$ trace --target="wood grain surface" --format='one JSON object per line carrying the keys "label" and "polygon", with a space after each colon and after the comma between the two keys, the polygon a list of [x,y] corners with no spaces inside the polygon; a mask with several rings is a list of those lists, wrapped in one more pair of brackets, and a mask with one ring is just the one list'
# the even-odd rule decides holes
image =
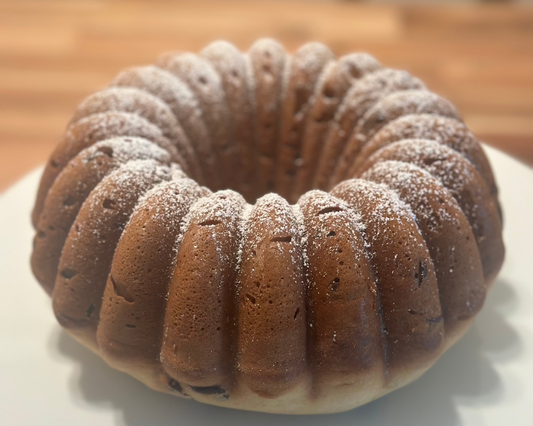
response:
{"label": "wood grain surface", "polygon": [[390,5],[327,1],[219,1],[195,1],[23,0],[0,0],[0,192],[31,169],[45,161],[60,137],[76,105],[87,95],[105,86],[122,68],[152,62],[162,52],[170,50],[198,50],[214,39],[226,39],[246,50],[256,38],[268,36],[278,39],[291,51],[306,41],[317,40],[330,45],[338,55],[353,51],[366,51],[377,57],[385,66],[404,69],[421,78],[430,89],[450,99],[459,109],[468,125],[480,139],[533,165],[533,7],[517,4],[491,5],[481,4],[432,6]]}

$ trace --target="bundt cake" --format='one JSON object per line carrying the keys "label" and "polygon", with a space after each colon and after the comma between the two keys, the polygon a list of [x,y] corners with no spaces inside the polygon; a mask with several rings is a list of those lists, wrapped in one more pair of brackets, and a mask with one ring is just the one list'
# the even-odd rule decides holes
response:
{"label": "bundt cake", "polygon": [[422,82],[406,72],[383,68],[371,55],[356,53],[337,58],[321,43],[306,44],[290,57],[279,43],[269,39],[257,41],[244,55],[228,42],[214,42],[198,54],[180,52],[163,55],[155,65],[132,68],[120,73],[109,87],[82,101],[44,170],[32,218],[36,233],[31,264],[37,280],[52,297],[54,312],[61,326],[112,366],[130,374],[156,390],[220,406],[277,413],[328,413],[352,409],[415,380],[464,333],[484,303],[485,296],[502,264],[504,252],[496,184],[484,152],[451,103],[427,90]]}

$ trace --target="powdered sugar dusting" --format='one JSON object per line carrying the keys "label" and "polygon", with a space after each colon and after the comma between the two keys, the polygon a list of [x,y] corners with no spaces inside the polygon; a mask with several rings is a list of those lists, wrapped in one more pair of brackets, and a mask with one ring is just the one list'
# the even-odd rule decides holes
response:
{"label": "powdered sugar dusting", "polygon": [[276,194],[268,194],[258,199],[256,204],[252,208],[246,224],[245,243],[248,247],[257,247],[263,244],[264,233],[258,231],[257,227],[259,226],[268,231],[271,244],[279,245],[289,243],[290,245],[289,253],[294,264],[298,264],[301,260],[299,250],[296,248],[300,246],[300,230],[292,209],[290,205],[283,198]]}
{"label": "powdered sugar dusting", "polygon": [[324,63],[328,60],[334,60],[333,52],[326,46],[321,43],[315,42],[304,44],[293,56],[293,62],[294,60],[293,68],[300,70],[302,70],[305,75],[314,75],[322,69]]}
{"label": "powdered sugar dusting", "polygon": [[156,126],[141,116],[131,113],[116,111],[110,111],[95,114],[81,119],[75,123],[70,124],[66,130],[65,139],[74,140],[80,128],[88,128],[92,136],[101,140],[117,136],[138,136],[155,141],[163,137],[161,130]]}
{"label": "powdered sugar dusting", "polygon": [[201,198],[193,204],[189,212],[184,218],[181,225],[182,233],[182,238],[189,231],[191,223],[196,224],[211,232],[212,239],[216,247],[217,257],[226,264],[231,264],[235,261],[235,266],[238,270],[239,264],[239,256],[233,260],[234,253],[224,247],[224,242],[237,239],[237,247],[242,239],[242,215],[247,203],[240,194],[230,190],[225,190],[216,192],[208,196]]}
{"label": "powdered sugar dusting", "polygon": [[236,62],[235,64],[236,59],[242,56],[241,52],[233,45],[225,41],[215,41],[201,51],[200,56],[210,61],[221,75],[221,79],[227,78],[237,71],[235,68]]}
{"label": "powdered sugar dusting", "polygon": [[147,92],[136,88],[122,87],[110,87],[90,96],[79,105],[71,121],[75,122],[85,117],[95,114],[110,111],[115,111],[128,112],[143,117],[154,124],[161,129],[165,136],[173,139],[174,133],[173,129],[177,124],[176,119],[166,103],[157,97]]}
{"label": "powdered sugar dusting", "polygon": [[372,212],[372,219],[378,223],[377,228],[386,232],[387,226],[390,221],[399,218],[404,218],[407,220],[415,220],[415,216],[410,207],[398,197],[398,195],[392,191],[384,184],[379,184],[362,179],[351,179],[340,184],[331,191],[332,194],[339,197],[349,203],[351,199],[355,199],[359,198],[361,193],[365,193],[365,199],[368,200],[369,206]]}
{"label": "powdered sugar dusting", "polygon": [[[317,190],[313,190],[303,195],[295,206],[300,213],[297,217],[304,228],[306,225],[309,233],[302,242],[306,256],[308,257],[308,250],[315,255],[326,256],[334,260],[339,254],[339,246],[330,243],[331,237],[337,234],[331,229],[342,230],[343,234],[350,243],[352,252],[357,254],[357,259],[363,259],[367,254],[359,242],[363,240],[361,235],[365,228],[360,214],[346,202],[327,193]],[[315,286],[316,282],[310,277],[326,276],[326,272],[318,270],[316,265],[309,264],[309,259],[307,259],[308,286]]]}
{"label": "powdered sugar dusting", "polygon": [[[435,232],[439,232],[440,226],[443,222],[450,222],[452,218],[449,213],[445,201],[448,199],[447,192],[443,185],[428,172],[413,164],[396,161],[385,161],[377,164],[363,174],[362,178],[372,180],[383,183],[398,193],[400,197],[406,201],[412,208],[416,210],[417,220],[424,220],[429,229]],[[437,209],[429,200],[441,200]]]}
{"label": "powdered sugar dusting", "polygon": [[350,76],[351,79],[358,79],[369,73],[373,72],[381,68],[381,64],[372,56],[366,53],[360,52],[349,54],[339,58],[339,63],[342,68],[342,72],[346,77]]}
{"label": "powdered sugar dusting", "polygon": [[394,92],[381,99],[369,112],[367,117],[365,117],[365,121],[369,121],[375,116],[382,117],[380,122],[388,123],[393,119],[402,115],[413,114],[431,114],[454,118],[460,120],[460,116],[454,106],[447,100],[431,92],[422,90],[408,90],[406,91]]}
{"label": "powdered sugar dusting", "polygon": [[157,161],[152,159],[146,160],[134,160],[126,163],[106,177],[94,190],[89,199],[94,203],[98,203],[98,208],[100,208],[100,198],[99,194],[106,194],[107,197],[113,197],[113,202],[119,205],[123,195],[136,186],[150,188],[154,179],[159,180],[169,180],[172,175],[172,170],[168,166],[162,165]]}
{"label": "powdered sugar dusting", "polygon": [[161,67],[171,72],[186,83],[198,97],[202,108],[206,108],[208,106],[213,109],[223,107],[220,103],[224,97],[220,77],[211,64],[203,58],[191,53],[177,53],[169,55],[160,62]]}
{"label": "powdered sugar dusting", "polygon": [[[454,106],[448,101],[430,92],[422,90],[406,90],[392,93],[384,97],[369,110],[354,131],[354,139],[347,147],[352,149],[345,155],[338,173],[337,178],[341,175],[353,176],[357,170],[358,164],[355,159],[359,151],[359,147],[364,145],[385,125],[403,115],[412,114],[432,114],[459,119],[459,116]],[[344,170],[350,165],[347,172]]]}
{"label": "powdered sugar dusting", "polygon": [[184,224],[188,224],[192,220],[197,219],[201,217],[203,221],[214,223],[205,226],[214,226],[219,222],[226,222],[231,223],[237,220],[241,215],[246,203],[242,196],[234,191],[231,190],[217,191],[208,197],[201,198],[192,206],[188,215],[184,220]]}
{"label": "powdered sugar dusting", "polygon": [[[166,227],[168,231],[181,227],[183,219],[189,211],[191,205],[199,198],[208,195],[209,191],[199,186],[194,180],[174,175],[171,180],[157,185],[142,196],[136,208],[140,210],[155,206],[151,215],[151,220],[156,220]],[[182,238],[178,236],[174,249],[176,251]],[[181,228],[181,232],[181,237],[184,234]]]}
{"label": "powdered sugar dusting", "polygon": [[[345,131],[351,127],[353,128],[369,109],[381,98],[395,92],[405,90],[425,90],[425,86],[422,82],[405,71],[389,69],[381,69],[375,72],[367,74],[362,78],[354,83],[346,95],[342,103],[339,107],[335,115],[334,121],[339,122]],[[347,120],[349,120],[349,125],[342,125]]]}
{"label": "powdered sugar dusting", "polygon": [[465,150],[464,145],[470,145],[474,143],[475,139],[463,123],[452,118],[426,114],[410,114],[401,117],[396,120],[389,123],[385,126],[375,135],[373,139],[378,140],[387,140],[389,143],[403,139],[430,139],[449,146],[460,151]]}
{"label": "powdered sugar dusting", "polygon": [[438,178],[444,183],[446,187],[458,188],[464,185],[465,180],[471,181],[473,168],[469,162],[450,148],[435,141],[429,140],[403,140],[390,145],[379,151],[371,157],[368,162],[369,165],[378,161],[385,161],[391,159],[412,163],[426,170]]}
{"label": "powdered sugar dusting", "polygon": [[195,151],[205,153],[203,149],[197,145],[202,145],[201,141],[205,139],[206,130],[205,125],[202,121],[202,113],[197,99],[188,86],[180,79],[171,73],[155,66],[147,66],[126,70],[117,77],[113,83],[116,86],[133,87],[144,90],[157,97],[167,104],[174,115],[175,121],[173,136],[173,141],[182,155],[192,174],[203,181],[203,174]]}
{"label": "powdered sugar dusting", "polygon": [[306,228],[305,223],[304,216],[301,210],[299,203],[291,206],[297,224],[300,244],[302,249],[302,256],[304,272],[308,276],[307,272],[309,267],[309,259],[307,251],[308,236],[308,232]]}
{"label": "powdered sugar dusting", "polygon": [[177,108],[199,108],[197,100],[187,85],[174,75],[166,70],[165,70],[152,65],[148,66],[132,68],[124,71],[116,77],[111,86],[133,87],[144,90],[156,96],[168,104],[175,114],[178,119],[180,115]]}
{"label": "powdered sugar dusting", "polygon": [[116,137],[96,143],[87,150],[91,153],[90,158],[94,155],[106,155],[116,159],[118,161],[123,163],[133,159],[141,160],[144,159],[153,159],[165,163],[171,163],[171,157],[168,152],[150,141],[142,138],[132,137]]}
{"label": "powdered sugar dusting", "polygon": [[462,154],[467,160],[471,162],[482,175],[489,187],[495,187],[494,178],[480,146],[473,134],[467,128],[462,122],[452,118],[426,114],[420,114],[416,115],[412,114],[401,117],[382,128],[372,139],[368,145],[368,150],[362,156],[361,162],[370,154],[380,148],[388,144],[404,139],[425,139],[434,140],[449,147]]}
{"label": "powdered sugar dusting", "polygon": [[237,266],[237,270],[239,270],[242,263],[243,257],[243,253],[246,236],[248,232],[249,221],[253,206],[247,203],[244,207],[240,220],[240,227],[241,237],[239,241],[237,252],[237,260],[236,264]]}

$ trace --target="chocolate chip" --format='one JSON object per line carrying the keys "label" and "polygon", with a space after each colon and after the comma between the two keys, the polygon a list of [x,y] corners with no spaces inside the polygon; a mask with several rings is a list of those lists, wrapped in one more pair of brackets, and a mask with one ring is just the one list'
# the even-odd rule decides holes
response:
{"label": "chocolate chip", "polygon": [[71,195],[69,195],[64,199],[63,203],[65,207],[66,206],[68,207],[73,205],[77,203],[77,199]]}
{"label": "chocolate chip", "polygon": [[332,291],[337,291],[338,288],[340,284],[340,278],[337,277],[332,281],[331,286],[330,285]]}
{"label": "chocolate chip", "polygon": [[167,384],[172,389],[177,391],[181,393],[183,393],[183,389],[179,382],[171,378],[170,378]]}
{"label": "chocolate chip", "polygon": [[198,393],[208,395],[221,395],[227,393],[224,389],[219,386],[208,386],[204,387],[194,386],[190,386],[192,390]]}
{"label": "chocolate chip", "polygon": [[87,318],[90,318],[95,309],[95,308],[94,304],[92,304],[87,308],[86,313]]}
{"label": "chocolate chip", "polygon": [[73,278],[76,274],[77,276],[77,272],[69,268],[64,268],[60,273],[61,276],[67,280]]}

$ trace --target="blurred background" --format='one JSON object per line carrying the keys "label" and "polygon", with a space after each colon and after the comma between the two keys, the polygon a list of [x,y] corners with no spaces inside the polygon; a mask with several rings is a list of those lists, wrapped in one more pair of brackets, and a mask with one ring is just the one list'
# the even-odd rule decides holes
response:
{"label": "blurred background", "polygon": [[385,66],[407,70],[424,81],[430,89],[451,100],[458,108],[471,130],[483,141],[507,152],[529,165],[533,166],[533,3],[506,1],[435,1],[415,3],[374,1],[283,0],[180,0],[121,1],[101,0],[0,0],[0,192],[32,169],[44,162],[59,139],[76,105],[87,95],[107,85],[114,76],[125,67],[150,63],[163,51],[174,50],[197,51],[213,40],[223,38],[245,50],[259,37],[275,37],[291,52],[307,41],[325,42],[339,55],[354,51],[366,51],[377,57]]}

